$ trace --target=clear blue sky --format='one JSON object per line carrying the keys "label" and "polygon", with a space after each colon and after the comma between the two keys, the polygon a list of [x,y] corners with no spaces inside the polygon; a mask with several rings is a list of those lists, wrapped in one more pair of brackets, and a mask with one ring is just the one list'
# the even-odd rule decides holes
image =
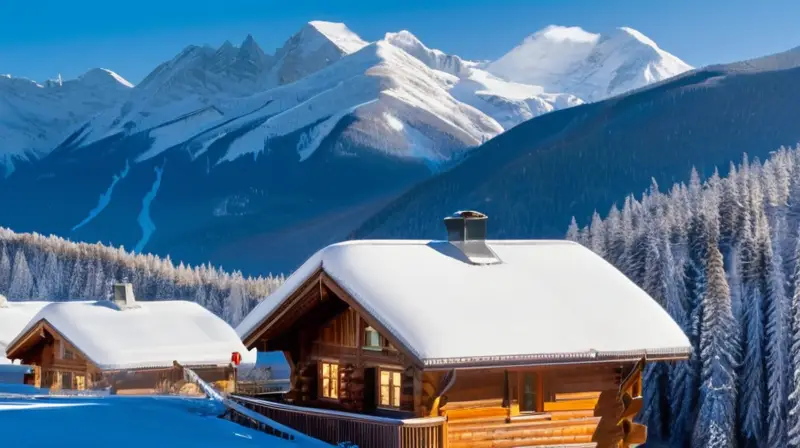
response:
{"label": "clear blue sky", "polygon": [[37,1],[0,0],[0,72],[41,80],[61,75],[70,79],[94,66],[114,70],[134,83],[139,81],[159,63],[169,59],[188,44],[220,44],[227,39],[238,45],[249,32],[267,52],[271,53],[304,24],[311,20],[342,21],[366,40],[378,40],[386,31],[410,30],[429,46],[470,59],[493,59],[511,49],[526,36],[549,24],[576,25],[593,32],[603,32],[618,26],[630,26],[649,36],[662,47],[695,66],[732,61],[777,52],[800,45],[800,28],[796,23],[800,8],[799,0],[383,0],[138,0],[125,2],[109,0]]}

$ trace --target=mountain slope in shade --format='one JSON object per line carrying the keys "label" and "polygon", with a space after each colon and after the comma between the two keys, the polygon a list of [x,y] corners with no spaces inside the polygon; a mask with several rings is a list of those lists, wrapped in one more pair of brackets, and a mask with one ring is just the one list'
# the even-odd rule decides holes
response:
{"label": "mountain slope in shade", "polygon": [[625,27],[619,28],[608,34],[594,34],[577,27],[550,26],[528,37],[518,46],[504,56],[488,65],[487,70],[510,81],[541,86],[548,92],[569,92],[586,101],[596,101],[642,87],[648,84],[666,79],[692,69],[688,64],[662,49],[653,41],[634,29]]}
{"label": "mountain slope in shade", "polygon": [[793,121],[800,111],[800,51],[796,50],[755,60],[692,71],[629,94],[548,114],[531,120],[493,139],[474,151],[459,165],[414,187],[371,218],[352,235],[359,238],[433,238],[441,236],[441,218],[455,210],[477,209],[491,216],[490,237],[498,238],[562,237],[571,216],[576,216],[581,223],[587,223],[595,209],[604,212],[615,202],[619,205],[630,191],[645,191],[654,177],[660,186],[686,180],[693,165],[704,175],[711,175],[716,166],[725,171],[730,161],[740,159],[744,152],[763,158],[780,145],[796,145],[800,140],[800,130]]}
{"label": "mountain slope in shade", "polygon": [[[64,139],[72,128],[80,124],[92,116],[118,103],[131,89],[133,85],[114,72],[104,69],[92,69],[74,80],[62,81],[50,81],[40,84],[24,78],[16,78],[9,75],[0,75],[0,169],[4,165],[6,175],[12,171],[16,160],[21,160],[47,153]],[[0,171],[0,177],[5,173]]]}

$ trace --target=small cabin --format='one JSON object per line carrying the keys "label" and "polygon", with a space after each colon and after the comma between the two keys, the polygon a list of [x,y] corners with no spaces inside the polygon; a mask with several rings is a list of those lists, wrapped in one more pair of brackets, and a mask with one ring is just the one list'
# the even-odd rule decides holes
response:
{"label": "small cabin", "polygon": [[31,367],[23,365],[14,365],[6,356],[5,352],[8,345],[28,323],[48,302],[32,301],[28,301],[20,302],[10,301],[0,293],[0,384],[4,383],[23,384],[25,375],[31,373]]}
{"label": "small cabin", "polygon": [[190,367],[203,379],[224,390],[233,390],[235,378],[231,358],[235,351],[244,356],[248,354],[233,328],[199,304],[186,301],[136,301],[130,284],[115,285],[115,300],[62,302],[47,303],[24,326],[6,348],[6,357],[34,367],[26,380],[28,384],[57,391],[104,389],[116,394],[195,393],[194,387],[184,382],[183,367]]}
{"label": "small cabin", "polygon": [[331,245],[315,254],[246,317],[236,329],[246,346],[263,351],[283,351],[291,367],[291,389],[279,403],[238,397],[245,406],[330,443],[351,442],[367,447],[570,446],[625,447],[646,441],[646,427],[632,422],[642,405],[641,372],[646,363],[687,360],[691,345],[681,329],[653,299],[605,260],[579,244],[566,241],[485,241],[487,217],[477,212],[461,212],[446,219],[447,241],[354,241]]}

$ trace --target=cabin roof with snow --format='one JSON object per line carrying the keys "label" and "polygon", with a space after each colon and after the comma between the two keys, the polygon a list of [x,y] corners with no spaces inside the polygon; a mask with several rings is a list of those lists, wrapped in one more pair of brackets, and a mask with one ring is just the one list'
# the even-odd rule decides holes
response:
{"label": "cabin roof with snow", "polygon": [[196,303],[185,301],[139,301],[132,307],[122,307],[110,301],[83,301],[79,302],[57,302],[46,304],[8,345],[8,356],[12,358],[36,344],[45,325],[59,334],[101,370],[141,369],[172,366],[175,360],[186,366],[228,365],[232,352],[237,351],[244,356],[249,355],[233,328],[220,318]]}
{"label": "cabin roof with snow", "polygon": [[48,302],[27,301],[23,302],[11,301],[7,301],[4,297],[0,295],[0,356],[0,364],[7,364],[11,362],[5,355],[6,348],[9,344],[31,320]]}
{"label": "cabin roof with snow", "polygon": [[354,241],[331,245],[316,253],[288,278],[285,284],[264,300],[239,324],[236,331],[249,348],[257,342],[271,322],[281,319],[301,290],[332,282],[354,307],[374,322],[419,364],[428,369],[464,367],[577,363],[640,359],[645,356],[650,360],[688,358],[691,345],[683,332],[658,303],[609,263],[582,245],[566,241],[481,241],[485,246],[482,251],[500,259],[490,262],[475,262],[461,242],[391,240],[387,241]]}

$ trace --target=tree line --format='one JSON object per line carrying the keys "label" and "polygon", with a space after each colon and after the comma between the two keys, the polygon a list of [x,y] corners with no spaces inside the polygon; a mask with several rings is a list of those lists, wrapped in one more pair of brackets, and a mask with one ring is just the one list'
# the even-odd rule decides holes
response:
{"label": "tree line", "polygon": [[77,243],[55,236],[45,236],[35,233],[17,233],[5,228],[0,228],[0,293],[15,301],[28,300],[62,301],[73,300],[101,300],[111,297],[113,284],[119,282],[132,282],[136,300],[185,300],[197,302],[234,326],[261,300],[283,283],[284,276],[244,277],[240,271],[229,273],[208,264],[193,267],[180,263],[176,266],[168,257],[163,258],[150,254],[138,254],[100,244]]}
{"label": "tree line", "polygon": [[644,409],[638,418],[648,426],[649,440],[675,446],[710,447],[773,447],[800,446],[800,149],[781,148],[764,161],[743,159],[739,165],[731,163],[726,178],[716,172],[703,182],[694,169],[688,183],[675,184],[664,193],[655,182],[639,199],[628,195],[621,207],[613,206],[604,220],[596,211],[590,223],[581,229],[573,218],[566,237],[585,245],[609,261],[652,296],[667,311],[689,337],[693,350],[689,362],[653,363],[645,369]]}

